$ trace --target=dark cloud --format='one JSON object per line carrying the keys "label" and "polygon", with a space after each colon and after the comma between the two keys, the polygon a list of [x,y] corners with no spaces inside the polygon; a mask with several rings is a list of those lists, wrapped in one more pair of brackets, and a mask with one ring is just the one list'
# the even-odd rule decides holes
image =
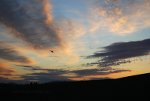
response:
{"label": "dark cloud", "polygon": [[137,41],[125,42],[115,43],[110,45],[106,47],[103,48],[106,50],[98,52],[97,52],[93,55],[92,55],[87,58],[100,58],[100,60],[94,64],[98,64],[100,67],[104,67],[118,65],[125,63],[128,63],[132,61],[131,59],[130,61],[130,58],[142,56],[149,55],[150,49],[150,39],[145,39],[147,40]]}
{"label": "dark cloud", "polygon": [[93,69],[88,69],[80,70],[72,71],[79,76],[88,76],[101,75],[106,75],[115,73],[126,72],[131,70],[124,70],[118,69],[114,69],[110,67],[105,67],[107,68]]}
{"label": "dark cloud", "polygon": [[51,69],[46,69],[42,68],[39,66],[26,65],[15,65],[22,68],[25,70],[29,70],[32,71],[30,70],[37,71],[49,71]]}
{"label": "dark cloud", "polygon": [[49,48],[54,47],[60,45],[61,38],[60,40],[60,38],[55,31],[52,24],[53,23],[52,18],[51,6],[48,0],[8,0],[0,0],[0,22],[6,25],[7,27],[12,29],[14,33],[15,36],[22,39],[23,40],[28,43],[35,48],[41,48],[39,49],[45,48]]}
{"label": "dark cloud", "polygon": [[22,81],[26,82],[35,81],[42,83],[47,82],[60,81],[69,80],[67,76],[63,76],[63,74],[65,74],[70,73],[70,72],[66,70],[56,69],[45,69],[39,66],[27,65],[16,65],[17,67],[22,68],[25,70],[31,71],[34,72],[29,75],[24,75],[20,77],[25,79]]}
{"label": "dark cloud", "polygon": [[[21,68],[25,70],[28,70],[33,73],[26,75],[28,74],[22,75],[17,75],[14,73],[16,72],[11,69],[11,68],[4,66],[6,65],[0,65],[0,82],[4,82],[9,83],[7,82],[20,83],[30,83],[28,82],[36,81],[40,83],[50,82],[57,81],[66,81],[66,80],[68,81],[69,80],[67,76],[63,76],[63,74],[66,74],[70,72],[66,70],[56,69],[44,69],[39,66],[25,65],[15,65],[19,68]],[[13,77],[11,78],[16,77],[21,78],[23,79],[17,80],[8,79],[8,77]]]}
{"label": "dark cloud", "polygon": [[[65,80],[66,81],[71,80],[71,78],[76,78],[83,77],[84,79],[84,76],[89,76],[102,75],[106,75],[116,73],[131,71],[129,70],[114,69],[110,67],[104,68],[92,69],[76,70],[71,70],[73,71],[68,70],[54,69],[43,69],[43,68],[39,66],[25,65],[16,65],[19,67],[23,68],[25,70],[33,71],[33,73],[29,75],[24,75],[20,78],[24,78],[24,81],[28,81],[26,82],[32,81],[45,82],[57,81],[61,81]],[[68,76],[72,74],[76,74],[73,76]],[[98,78],[101,79],[103,78]]]}
{"label": "dark cloud", "polygon": [[27,63],[31,63],[32,61],[28,58],[22,55],[17,51],[15,50],[11,47],[2,42],[0,42],[0,59],[4,59],[10,61],[16,62]]}
{"label": "dark cloud", "polygon": [[[69,70],[53,69],[44,69],[39,66],[25,65],[15,65],[17,66],[24,69],[24,70],[28,70],[33,72],[32,73],[27,75],[19,75],[16,77],[23,78],[22,80],[7,80],[7,77],[6,80],[7,81],[19,83],[26,83],[34,81],[36,81],[40,83],[50,82],[57,81],[69,81],[73,79],[71,78],[84,78],[86,76],[104,75],[106,75],[116,73],[131,71],[129,70],[114,69],[110,67],[105,68],[93,69],[76,70],[69,71]],[[8,76],[8,73],[9,72],[10,72],[9,74],[12,74],[13,72],[14,71],[3,69],[1,69],[0,72],[1,74],[1,70],[5,75],[2,76]],[[0,82],[5,80],[5,78],[1,79],[0,77]],[[72,75],[70,74],[76,74],[72,76],[70,76],[68,75]],[[100,79],[105,79],[103,78],[99,78]],[[94,79],[98,79],[98,78],[94,78]],[[11,75],[9,75],[10,77]]]}
{"label": "dark cloud", "polygon": [[[107,68],[103,69],[91,69],[79,70],[71,71],[63,70],[53,69],[49,69],[48,72],[44,73],[45,72],[38,73],[34,73],[30,75],[25,75],[21,77],[25,79],[23,80],[29,82],[32,81],[37,81],[42,83],[46,82],[61,81],[70,81],[72,77],[73,78],[80,77],[89,76],[102,75],[106,75],[115,73],[126,72],[131,70],[122,70],[109,68],[105,69]],[[74,76],[64,76],[64,74],[69,74],[72,73],[77,74]],[[103,78],[98,78],[101,79]]]}
{"label": "dark cloud", "polygon": [[28,82],[32,81],[36,81],[42,83],[46,82],[61,81],[68,81],[69,80],[67,76],[64,76],[62,75],[68,73],[68,71],[61,70],[55,69],[51,69],[47,70],[47,72],[33,73],[30,75],[25,75],[21,77],[25,79],[23,80]]}
{"label": "dark cloud", "polygon": [[0,83],[9,83],[13,81],[7,78],[1,77],[0,78]]}
{"label": "dark cloud", "polygon": [[70,71],[59,69],[49,69],[43,68],[39,66],[27,65],[17,65],[15,66],[25,69],[23,70],[28,70],[32,71],[30,70],[35,71],[45,71],[49,73],[50,74],[60,74],[69,73]]}
{"label": "dark cloud", "polygon": [[70,71],[65,70],[51,69],[46,69],[42,68],[39,66],[24,65],[18,65],[16,66],[22,67],[26,70],[41,71],[47,71],[49,75],[61,75],[69,73],[73,73],[77,75],[77,76],[81,76],[96,75],[107,75],[108,74],[122,72],[129,71],[131,70],[124,70],[118,69],[114,69],[110,67],[105,68],[91,69],[76,70]]}

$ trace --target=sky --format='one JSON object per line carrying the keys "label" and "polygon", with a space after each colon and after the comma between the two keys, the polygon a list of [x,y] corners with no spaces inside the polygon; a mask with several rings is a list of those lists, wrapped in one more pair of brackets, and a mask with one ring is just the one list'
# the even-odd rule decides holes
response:
{"label": "sky", "polygon": [[150,7],[150,0],[12,0],[0,0],[0,83],[9,83],[7,82],[22,83],[37,82],[41,83],[57,81],[65,81],[96,80],[94,79],[120,78],[132,75],[142,74],[150,72],[150,13],[149,15]]}

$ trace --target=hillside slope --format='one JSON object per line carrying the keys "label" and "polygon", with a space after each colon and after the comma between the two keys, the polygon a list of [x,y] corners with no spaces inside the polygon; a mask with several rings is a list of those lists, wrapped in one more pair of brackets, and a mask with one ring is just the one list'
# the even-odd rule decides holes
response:
{"label": "hillside slope", "polygon": [[9,95],[7,94],[14,95],[27,95],[25,94],[32,95],[36,95],[36,98],[40,97],[37,95],[42,95],[53,98],[66,97],[88,97],[92,96],[96,97],[105,96],[143,96],[149,96],[150,86],[150,73],[146,74],[145,74],[133,76],[117,79],[98,80],[85,81],[71,82],[57,82],[42,84],[34,84],[26,85],[8,84],[0,84],[0,95]]}

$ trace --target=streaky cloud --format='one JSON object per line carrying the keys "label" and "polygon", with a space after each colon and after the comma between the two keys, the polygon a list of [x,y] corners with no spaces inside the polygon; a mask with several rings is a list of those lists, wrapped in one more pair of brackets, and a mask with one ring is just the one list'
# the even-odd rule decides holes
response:
{"label": "streaky cloud", "polygon": [[93,69],[88,69],[80,70],[72,71],[75,73],[79,76],[88,76],[101,75],[106,75],[110,74],[124,72],[128,72],[132,70],[130,70],[116,69],[110,68],[112,67],[107,67],[107,68]]}
{"label": "streaky cloud", "polygon": [[88,58],[100,58],[100,60],[94,64],[95,63],[90,64],[93,65],[97,64],[101,67],[105,67],[118,65],[126,63],[129,63],[133,61],[129,59],[132,58],[136,57],[149,55],[150,49],[150,39],[146,39],[141,41],[136,41],[115,43],[105,47],[103,48],[106,50],[97,52],[92,55],[88,56]]}
{"label": "streaky cloud", "polygon": [[[67,81],[74,80],[74,78],[80,78],[84,80],[84,78],[88,77],[89,76],[100,76],[112,74],[117,73],[125,72],[129,72],[132,70],[119,69],[115,69],[110,67],[104,68],[89,69],[75,70],[71,70],[55,69],[47,69],[40,67],[42,66],[26,65],[15,65],[19,68],[23,68],[23,69],[28,71],[32,71],[34,72],[28,75],[22,75],[21,78],[25,79],[23,80],[28,82],[32,81],[36,81],[41,83],[45,82],[62,81]],[[103,78],[98,78],[101,79]]]}
{"label": "streaky cloud", "polygon": [[46,48],[50,48],[54,47],[59,46],[61,42],[61,38],[59,36],[55,31],[55,29],[51,26],[53,26],[53,22],[52,11],[52,7],[49,1],[47,0],[7,0],[1,0],[0,3],[0,23],[5,24],[8,28],[12,29],[13,34],[18,38],[20,38],[30,45],[35,48],[41,49]]}
{"label": "streaky cloud", "polygon": [[12,74],[16,72],[10,68],[6,65],[2,63],[0,65],[0,78],[3,77],[4,78],[10,76],[14,75]]}
{"label": "streaky cloud", "polygon": [[10,46],[5,43],[0,41],[0,59],[2,59],[13,62],[24,63],[32,63],[33,61],[29,58],[25,56],[24,56],[19,52]]}

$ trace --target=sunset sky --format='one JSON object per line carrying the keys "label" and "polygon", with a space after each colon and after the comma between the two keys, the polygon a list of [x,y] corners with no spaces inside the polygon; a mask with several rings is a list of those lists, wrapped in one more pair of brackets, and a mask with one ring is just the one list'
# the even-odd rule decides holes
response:
{"label": "sunset sky", "polygon": [[41,82],[41,83],[55,81],[82,80],[86,80],[110,78],[119,78],[139,74],[150,73],[150,4],[150,0],[0,0],[0,82],[6,82],[27,83],[32,81]]}

